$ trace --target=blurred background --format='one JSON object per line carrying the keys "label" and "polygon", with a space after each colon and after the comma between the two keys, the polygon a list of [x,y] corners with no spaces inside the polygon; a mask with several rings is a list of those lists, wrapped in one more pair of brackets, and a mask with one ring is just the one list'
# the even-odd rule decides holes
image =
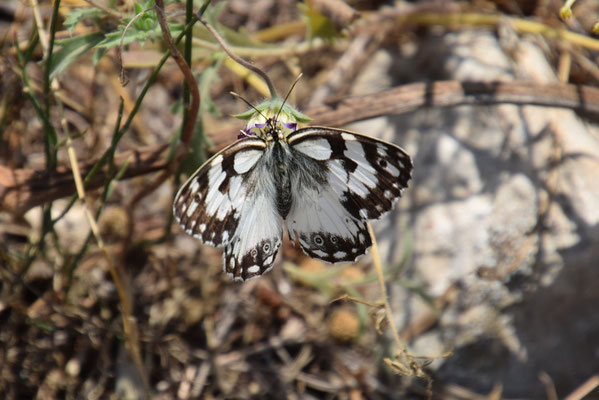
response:
{"label": "blurred background", "polygon": [[[599,91],[599,24],[599,1],[576,0],[569,17],[560,0],[389,1],[213,1],[203,15],[237,54],[265,71],[283,97],[299,74],[304,73],[288,101],[320,124],[343,127],[399,144],[414,158],[414,175],[397,208],[374,223],[393,322],[413,358],[396,358],[401,347],[385,320],[381,289],[369,254],[354,264],[328,265],[305,256],[286,239],[272,272],[243,284],[231,281],[222,271],[221,250],[200,244],[172,222],[171,207],[177,188],[207,157],[235,140],[244,123],[231,116],[249,108],[228,92],[234,91],[256,105],[268,95],[264,82],[231,60],[199,22],[177,46],[187,58],[200,95],[199,116],[192,132],[182,133],[188,97],[182,70],[168,54],[153,1],[65,0],[60,2],[6,0],[0,5],[0,394],[7,399],[195,399],[263,398],[308,399],[599,399]],[[164,9],[174,39],[184,31],[187,6],[198,12],[204,2],[167,1]],[[178,164],[179,137],[191,134],[184,163]],[[85,179],[85,201],[77,200],[76,177]],[[464,82],[477,83],[478,92],[466,93]],[[435,99],[443,87],[448,101]]]}

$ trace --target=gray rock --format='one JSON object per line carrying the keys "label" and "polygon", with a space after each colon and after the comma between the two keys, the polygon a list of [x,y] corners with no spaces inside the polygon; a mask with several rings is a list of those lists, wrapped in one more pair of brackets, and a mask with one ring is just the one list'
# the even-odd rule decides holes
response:
{"label": "gray rock", "polygon": [[[457,384],[484,394],[500,383],[505,397],[544,397],[545,389],[538,376],[545,371],[555,384],[559,397],[566,395],[599,370],[599,188],[599,130],[570,110],[533,106],[483,105],[436,109],[425,109],[399,117],[381,118],[352,125],[351,129],[385,138],[403,146],[414,157],[414,178],[393,218],[386,218],[374,225],[388,266],[396,265],[405,253],[406,238],[413,235],[413,254],[405,278],[421,286],[433,297],[439,297],[453,287],[458,289],[457,295],[450,297],[435,326],[412,342],[412,353],[435,356],[453,348],[454,355],[432,364],[436,381]],[[355,93],[366,93],[394,82],[441,79],[474,80],[533,80],[539,82],[557,81],[553,69],[534,38],[511,43],[509,49],[491,32],[469,31],[428,38],[412,54],[377,53],[359,80]],[[431,310],[418,294],[392,282],[392,303],[400,327]]]}

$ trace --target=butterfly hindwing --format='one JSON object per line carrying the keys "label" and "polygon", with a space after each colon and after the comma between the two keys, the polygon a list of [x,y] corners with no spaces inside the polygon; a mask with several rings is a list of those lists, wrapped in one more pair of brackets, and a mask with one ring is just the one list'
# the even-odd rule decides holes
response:
{"label": "butterfly hindwing", "polygon": [[[252,178],[261,180],[247,197],[241,210],[238,226],[232,239],[226,246],[223,254],[225,272],[237,280],[245,280],[259,276],[271,269],[278,250],[282,242],[282,221],[276,210],[275,199],[269,194],[273,193],[272,187],[273,183],[269,176],[262,171],[254,171]],[[264,174],[264,177],[258,177],[257,174]]]}
{"label": "butterfly hindwing", "polygon": [[299,184],[294,184],[294,201],[287,222],[290,237],[295,240],[296,236],[302,248],[308,255],[330,262],[353,261],[370,247],[371,241],[366,226],[366,220],[377,219],[393,208],[411,177],[412,162],[408,154],[397,146],[383,141],[358,134],[330,128],[311,127],[299,130],[289,136],[288,141],[292,149],[302,157],[306,156],[313,161],[312,171],[318,170],[320,175],[325,176],[325,181],[316,188],[305,189]]}
{"label": "butterfly hindwing", "polygon": [[247,138],[234,143],[215,155],[199,168],[180,189],[175,198],[173,209],[176,219],[186,232],[207,244],[219,247],[224,246],[224,270],[236,279],[244,280],[260,274],[271,268],[278,249],[281,243],[282,225],[276,211],[272,178],[264,170],[262,159],[265,147],[264,141],[256,138]]}
{"label": "butterfly hindwing", "polygon": [[297,240],[305,253],[314,258],[333,263],[345,261],[350,262],[354,261],[365,252],[371,245],[371,240],[364,221],[353,217],[341,204],[338,197],[332,189],[324,187],[320,190],[311,189],[302,192],[301,196],[296,196],[287,219],[288,236],[293,240]]}

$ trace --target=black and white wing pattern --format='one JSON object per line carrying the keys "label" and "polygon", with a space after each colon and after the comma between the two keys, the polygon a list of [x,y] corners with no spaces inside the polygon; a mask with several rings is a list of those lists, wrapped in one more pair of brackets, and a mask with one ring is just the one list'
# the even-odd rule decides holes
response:
{"label": "black and white wing pattern", "polygon": [[275,204],[275,190],[272,175],[265,168],[262,159],[266,145],[263,140],[256,138],[245,138],[234,143],[216,154],[199,168],[180,189],[175,198],[173,206],[173,213],[179,223],[187,233],[212,246],[224,247],[224,271],[236,280],[245,280],[263,274],[271,268],[282,241],[282,223]]}
{"label": "black and white wing pattern", "polygon": [[[354,261],[372,245],[366,225],[366,220],[377,219],[392,209],[410,180],[413,166],[410,156],[398,146],[366,136],[342,130],[320,127],[311,127],[298,130],[288,136],[288,143],[296,159],[307,157],[309,161],[302,161],[302,171],[292,176],[293,201],[287,220],[288,233],[292,240],[297,240],[302,248],[309,256],[333,263]],[[305,185],[305,180],[310,179],[318,181],[318,185]]]}

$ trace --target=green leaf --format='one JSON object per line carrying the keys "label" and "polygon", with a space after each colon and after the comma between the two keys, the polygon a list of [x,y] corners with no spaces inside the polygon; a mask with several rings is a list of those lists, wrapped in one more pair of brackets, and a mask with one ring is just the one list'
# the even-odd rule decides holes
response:
{"label": "green leaf", "polygon": [[[124,46],[135,42],[140,42],[143,47],[146,40],[151,40],[162,37],[162,32],[160,28],[154,8],[155,4],[155,0],[147,0],[140,3],[138,2],[134,3],[134,8],[135,12],[134,16],[124,19],[125,24],[120,26],[118,31],[106,34],[105,40],[98,44],[98,48],[111,48],[121,45],[121,39]],[[184,25],[178,24],[172,24],[168,26],[171,31],[171,35],[176,36],[182,31]],[[131,21],[135,21],[127,29],[126,27]]]}
{"label": "green leaf", "polygon": [[347,264],[334,265],[318,271],[307,271],[289,262],[284,262],[282,267],[289,275],[302,282],[303,284],[311,286],[324,293],[330,296],[336,291],[335,278],[336,280],[347,266]]}
{"label": "green leaf", "polygon": [[136,15],[142,13],[144,9],[144,7],[140,4],[136,2],[134,4],[135,13]]}
{"label": "green leaf", "polygon": [[[123,46],[136,42],[144,42],[149,39],[162,38],[162,32],[156,21],[154,29],[147,31],[137,29],[136,24],[135,24],[128,29],[123,41]],[[122,26],[122,30],[106,34],[105,38],[96,46],[99,48],[106,48],[106,49],[119,46],[121,42],[121,37],[125,28]],[[179,24],[174,24],[169,26],[172,36],[177,36],[183,31],[183,25]]]}
{"label": "green leaf", "polygon": [[[226,2],[219,2],[208,8],[203,17],[209,25],[211,25],[225,40],[225,42],[232,46],[264,48],[275,47],[279,47],[279,45],[264,43],[254,39],[252,35],[240,28],[238,30],[234,30],[223,25],[219,22],[219,17],[225,10]],[[203,25],[197,24],[199,25],[194,30],[194,37],[209,41],[216,43],[213,37]]]}
{"label": "green leaf", "polygon": [[[75,134],[70,137],[72,141],[73,140],[78,139],[82,137],[89,131],[87,129],[83,131]],[[58,142],[57,147],[60,148],[66,145],[67,144],[67,140],[65,139]]]}
{"label": "green leaf", "polygon": [[256,107],[242,113],[232,115],[236,118],[244,120],[249,120],[257,115],[261,113],[268,117],[279,114],[294,122],[306,123],[312,120],[310,117],[300,112],[287,103],[283,103],[282,99],[268,99]]}
{"label": "green leaf", "polygon": [[[194,132],[190,144],[188,153],[184,159],[181,166],[181,170],[187,172],[190,176],[201,165],[206,161],[205,149],[211,146],[212,144],[206,136],[204,132],[202,117],[200,116],[195,126]],[[177,143],[179,138],[177,136]]]}
{"label": "green leaf", "polygon": [[51,59],[50,70],[50,78],[53,79],[58,75],[65,71],[68,67],[71,64],[88,51],[104,39],[104,35],[101,33],[93,33],[85,35],[77,36],[72,38],[56,41],[56,45],[61,46],[60,50],[54,52]]}
{"label": "green leaf", "polygon": [[221,113],[214,104],[211,97],[211,89],[214,83],[220,79],[218,72],[225,58],[224,56],[217,56],[211,65],[208,67],[200,74],[198,87],[200,94],[201,101],[200,102],[200,115],[207,111],[218,117],[222,114]]}
{"label": "green leaf", "polygon": [[122,178],[127,169],[128,169],[130,165],[130,161],[128,158],[123,165],[117,172],[117,173],[112,180],[110,180],[109,184],[106,190],[106,194],[105,199],[106,199],[110,198],[118,181]]}
{"label": "green leaf", "polygon": [[332,22],[318,11],[310,7],[306,4],[300,3],[298,7],[302,13],[308,29],[308,37],[311,39],[318,37],[330,42],[342,36],[338,31]]}
{"label": "green leaf", "polygon": [[97,65],[99,61],[103,56],[106,53],[107,49],[103,48],[97,48],[93,55],[92,59],[92,63],[94,67],[97,66]]}
{"label": "green leaf", "polygon": [[96,8],[86,8],[76,8],[71,10],[65,19],[63,24],[71,35],[76,25],[81,21],[85,19],[92,18],[99,18],[105,16],[104,11]]}
{"label": "green leaf", "polygon": [[203,16],[204,20],[210,25],[216,29],[221,26],[221,25],[218,19],[220,15],[224,10],[226,6],[226,2],[221,2],[214,4],[207,8]]}

